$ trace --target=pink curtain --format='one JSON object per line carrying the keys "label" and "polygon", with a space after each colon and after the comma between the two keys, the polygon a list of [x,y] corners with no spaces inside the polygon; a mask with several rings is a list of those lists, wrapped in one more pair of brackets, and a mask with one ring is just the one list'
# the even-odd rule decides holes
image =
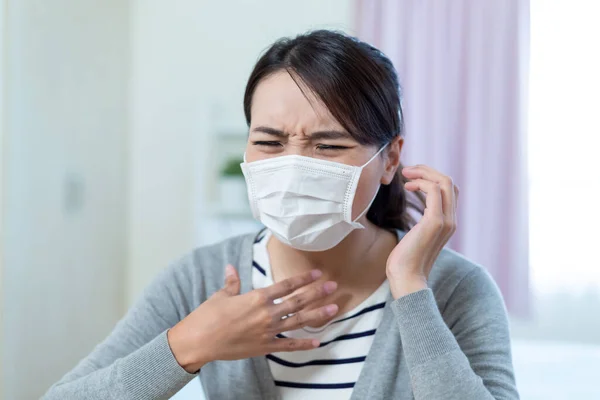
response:
{"label": "pink curtain", "polygon": [[529,0],[356,0],[356,35],[382,50],[394,63],[398,71],[404,97],[403,103],[406,122],[406,138],[403,163],[408,164],[421,163],[429,165],[451,176],[460,188],[458,229],[449,246],[487,268],[495,278],[503,293],[510,312],[523,315],[528,311],[528,193],[525,124],[529,31]]}

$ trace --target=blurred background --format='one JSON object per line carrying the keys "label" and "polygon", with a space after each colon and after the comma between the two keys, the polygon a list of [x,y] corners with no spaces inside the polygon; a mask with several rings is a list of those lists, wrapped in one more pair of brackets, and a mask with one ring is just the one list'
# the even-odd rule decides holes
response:
{"label": "blurred background", "polygon": [[[597,382],[600,360],[600,262],[597,254],[600,222],[600,121],[598,117],[600,85],[600,3],[589,0],[406,0],[390,1],[346,0],[264,1],[140,0],[5,0],[0,2],[0,220],[1,400],[36,399],[103,339],[158,271],[191,249],[259,228],[250,215],[239,165],[247,133],[241,105],[245,82],[260,53],[276,39],[318,28],[337,29],[356,35],[382,49],[395,63],[403,87],[407,126],[405,163],[427,163],[452,176],[461,188],[459,230],[449,245],[489,269],[502,289],[511,317],[517,382],[523,399],[600,399]],[[196,379],[175,397],[180,400],[202,398],[200,383]]]}

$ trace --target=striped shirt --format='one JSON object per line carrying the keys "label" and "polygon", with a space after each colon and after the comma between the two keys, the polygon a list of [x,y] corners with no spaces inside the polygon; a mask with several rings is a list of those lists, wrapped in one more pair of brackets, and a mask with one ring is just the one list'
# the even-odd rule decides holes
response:
{"label": "striped shirt", "polygon": [[[319,328],[306,327],[301,329],[281,333],[277,337],[303,338],[318,339],[321,343],[319,348],[305,351],[272,353],[266,356],[272,374],[282,399],[289,400],[303,399],[326,400],[349,399],[372,343],[376,329],[381,321],[387,295],[389,291],[389,284],[387,279],[381,286],[359,305],[349,312],[337,316],[335,320]],[[271,233],[267,230],[258,237],[253,247],[253,289],[262,288],[273,284],[267,246],[266,246]]]}

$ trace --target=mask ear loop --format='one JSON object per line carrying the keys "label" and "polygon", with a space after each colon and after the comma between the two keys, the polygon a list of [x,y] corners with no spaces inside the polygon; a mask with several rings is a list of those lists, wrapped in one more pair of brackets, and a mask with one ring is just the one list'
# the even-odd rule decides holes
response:
{"label": "mask ear loop", "polygon": [[[359,216],[352,221],[353,224],[357,224],[360,225],[360,228],[364,228],[362,225],[356,222],[366,214],[375,200],[380,189],[381,185],[381,183],[377,188],[376,192],[367,206],[359,215]],[[361,174],[365,166],[366,166],[373,160],[386,148],[389,143],[387,143],[379,149],[369,161],[362,166],[360,167],[361,171]]]}
{"label": "mask ear loop", "polygon": [[379,149],[367,162],[360,167],[361,169],[361,170],[377,157],[388,145],[390,143],[387,143]]}

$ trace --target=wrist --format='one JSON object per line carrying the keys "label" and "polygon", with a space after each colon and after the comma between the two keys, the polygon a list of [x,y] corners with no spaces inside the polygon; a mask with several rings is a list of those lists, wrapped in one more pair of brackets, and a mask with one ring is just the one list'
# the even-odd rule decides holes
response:
{"label": "wrist", "polygon": [[204,355],[198,354],[198,346],[193,344],[198,342],[189,337],[190,335],[183,329],[181,329],[181,322],[167,332],[167,337],[169,345],[174,356],[179,365],[189,373],[193,374],[197,372],[205,365],[209,362],[208,358]]}
{"label": "wrist", "polygon": [[391,276],[388,278],[390,282],[390,289],[392,293],[393,298],[396,299],[418,291],[423,290],[428,288],[427,279],[425,276],[416,274],[412,275],[401,275]]}

